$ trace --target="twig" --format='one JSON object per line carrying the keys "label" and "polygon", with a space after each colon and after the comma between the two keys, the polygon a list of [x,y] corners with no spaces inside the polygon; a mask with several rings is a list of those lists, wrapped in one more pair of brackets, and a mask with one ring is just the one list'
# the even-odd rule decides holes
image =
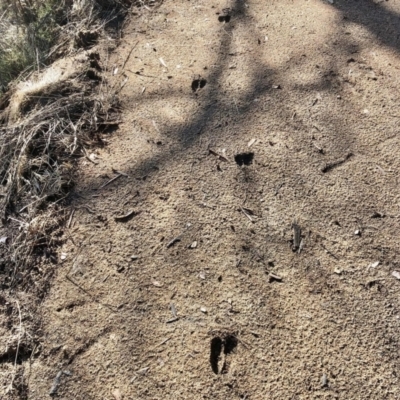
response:
{"label": "twig", "polygon": [[60,385],[61,377],[63,373],[62,371],[59,371],[56,376],[53,382],[53,384],[50,390],[49,394],[50,396],[54,396],[57,392],[59,385]]}
{"label": "twig", "polygon": [[[69,275],[74,268],[76,264],[77,260],[81,253],[83,249],[83,244],[81,244],[80,248],[79,248],[71,267],[67,273],[65,277],[69,281],[96,302],[110,309],[111,311],[116,312],[118,308],[115,306],[105,303],[103,303],[96,299],[90,292],[83,288],[70,277]],[[93,234],[88,240],[90,244],[90,240],[95,236]]]}
{"label": "twig", "polygon": [[342,159],[331,163],[326,164],[321,170],[321,172],[325,173],[328,172],[336,167],[341,165],[344,163],[354,155],[352,153],[348,153],[345,158]]}
{"label": "twig", "polygon": [[249,214],[247,213],[243,207],[240,207],[240,209],[245,216],[251,221],[249,222],[253,222],[253,220]]}
{"label": "twig", "polygon": [[293,245],[292,249],[294,252],[298,250],[300,246],[301,240],[301,229],[299,225],[295,222],[292,224],[293,232]]}
{"label": "twig", "polygon": [[19,214],[20,213],[25,210],[25,209],[38,202],[45,199],[48,196],[46,195],[34,201],[29,204],[26,205],[19,210]]}
{"label": "twig", "polygon": [[219,158],[221,161],[228,162],[228,159],[222,155],[218,153],[211,149],[208,149],[210,154],[211,154]]}
{"label": "twig", "polygon": [[118,310],[118,307],[111,305],[107,303],[103,303],[97,299],[88,291],[82,287],[71,278],[67,275],[66,274],[66,279],[68,280],[74,285],[87,295],[94,301],[99,304],[105,307],[106,307],[112,311],[115,312]]}
{"label": "twig", "polygon": [[126,177],[129,177],[129,175],[125,173],[120,171],[113,168],[112,167],[112,171],[115,173],[122,175]]}
{"label": "twig", "polygon": [[71,376],[72,375],[70,371],[66,370],[62,371],[62,370],[58,372],[53,382],[53,384],[50,390],[49,395],[51,396],[55,396],[57,393],[59,386],[61,382],[61,378],[63,374],[69,376]]}
{"label": "twig", "polygon": [[153,351],[167,342],[172,338],[170,337],[169,337],[165,339],[154,347],[153,350]]}
{"label": "twig", "polygon": [[183,235],[180,235],[174,238],[169,242],[168,243],[166,247],[169,248],[175,244],[176,243],[181,241],[181,236]]}
{"label": "twig", "polygon": [[123,176],[122,174],[118,174],[117,176],[111,179],[99,187],[97,190],[99,190],[107,186],[122,176]]}
{"label": "twig", "polygon": [[70,214],[70,216],[66,226],[69,229],[70,228],[73,216],[75,212],[75,209],[73,209]]}
{"label": "twig", "polygon": [[335,259],[338,260],[340,259],[333,253],[329,250],[321,243],[322,248],[331,256]]}
{"label": "twig", "polygon": [[139,41],[138,40],[134,46],[133,46],[124,62],[122,68],[123,71],[127,63],[128,62],[131,55],[133,51],[136,47],[138,45]]}

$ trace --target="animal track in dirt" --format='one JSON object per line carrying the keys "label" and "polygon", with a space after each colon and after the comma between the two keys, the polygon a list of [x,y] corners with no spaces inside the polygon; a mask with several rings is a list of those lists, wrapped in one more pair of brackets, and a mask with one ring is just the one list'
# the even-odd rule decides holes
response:
{"label": "animal track in dirt", "polygon": [[236,163],[240,166],[246,165],[247,166],[253,163],[254,153],[252,152],[249,153],[240,153],[235,155],[234,158]]}
{"label": "animal track in dirt", "polygon": [[193,92],[196,92],[201,89],[205,87],[207,83],[206,79],[199,77],[192,81],[191,87]]}
{"label": "animal track in dirt", "polygon": [[228,372],[229,368],[229,364],[228,355],[234,352],[238,344],[238,340],[235,335],[231,334],[221,334],[222,338],[218,336],[214,337],[211,341],[210,346],[210,362],[212,370],[215,374],[223,374]]}
{"label": "animal track in dirt", "polygon": [[[218,16],[218,21],[221,22],[229,23],[231,19],[231,9],[229,8],[223,8],[222,11],[221,15]],[[218,12],[217,14],[219,14]]]}
{"label": "animal track in dirt", "polygon": [[217,337],[216,337],[211,340],[210,359],[210,361],[211,367],[214,373],[217,374],[219,373],[219,369],[218,365],[223,346],[223,342],[221,338]]}
{"label": "animal track in dirt", "polygon": [[226,22],[226,23],[230,22],[231,18],[232,17],[228,14],[229,15],[222,15],[218,16],[218,21],[221,22]]}

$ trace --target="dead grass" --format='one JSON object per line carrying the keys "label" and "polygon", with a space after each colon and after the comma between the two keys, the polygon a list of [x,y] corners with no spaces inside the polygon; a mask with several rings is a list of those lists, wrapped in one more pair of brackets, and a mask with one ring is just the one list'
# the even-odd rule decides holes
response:
{"label": "dead grass", "polygon": [[78,49],[95,43],[99,36],[99,28],[104,26],[106,22],[111,20],[122,10],[126,9],[132,4],[132,0],[24,0],[0,0],[0,89],[5,92],[9,84],[18,79],[22,79],[33,71],[40,71],[46,66],[60,56],[65,55],[65,51],[74,51]]}
{"label": "dead grass", "polygon": [[[65,219],[64,211],[61,205],[68,201],[68,196],[76,178],[76,159],[86,154],[87,147],[103,144],[102,137],[109,127],[117,123],[117,97],[115,91],[109,87],[103,76],[103,66],[95,47],[102,36],[108,21],[112,20],[130,2],[113,0],[97,1],[90,0],[71,3],[68,12],[63,13],[70,19],[67,24],[58,27],[57,41],[46,56],[56,60],[50,67],[44,68],[38,64],[38,71],[33,71],[24,79],[14,83],[0,101],[0,208],[2,212],[3,230],[10,239],[7,252],[0,254],[0,266],[6,271],[2,276],[2,287],[12,287],[19,283],[32,282],[29,278],[32,268],[25,267],[37,265],[43,258],[55,261],[52,250],[57,243],[58,229]],[[15,15],[25,19],[25,10],[19,1],[13,0]],[[31,0],[23,4],[48,5],[53,2],[38,2]],[[68,3],[62,1],[61,5],[64,10]]]}
{"label": "dead grass", "polygon": [[[0,246],[0,283],[4,296],[0,298],[0,308],[5,308],[3,326],[13,326],[10,332],[0,330],[0,337],[7,340],[6,346],[0,350],[0,364],[3,368],[0,374],[0,392],[11,399],[26,399],[27,382],[23,378],[24,362],[40,351],[40,303],[48,292],[57,261],[56,250],[70,213],[66,208],[77,178],[77,159],[88,155],[88,149],[93,146],[104,146],[105,139],[119,122],[118,93],[121,87],[109,87],[106,77],[108,70],[106,59],[101,59],[102,40],[107,36],[116,39],[126,12],[131,5],[142,7],[155,5],[155,1],[103,0],[56,1],[52,0],[13,0],[5,4],[0,2],[0,88],[4,93],[0,99],[0,238],[8,237]],[[5,31],[14,33],[15,44],[5,35],[1,35]],[[112,40],[112,48],[118,41]],[[38,22],[43,28],[38,29]]]}

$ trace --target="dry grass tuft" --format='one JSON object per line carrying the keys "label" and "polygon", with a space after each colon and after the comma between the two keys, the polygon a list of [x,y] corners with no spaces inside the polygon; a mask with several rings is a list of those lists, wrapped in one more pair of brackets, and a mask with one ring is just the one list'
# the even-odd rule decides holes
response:
{"label": "dry grass tuft", "polygon": [[[4,318],[0,323],[0,336],[7,339],[7,344],[0,349],[0,362],[3,366],[0,376],[0,395],[12,399],[28,398],[28,387],[24,375],[24,366],[30,359],[40,353],[40,301],[48,291],[55,268],[52,264],[58,262],[55,250],[61,239],[64,225],[70,215],[65,208],[77,177],[77,159],[87,154],[86,149],[94,145],[104,145],[104,138],[112,127],[118,125],[118,91],[122,87],[110,88],[105,78],[107,66],[102,63],[99,43],[107,29],[107,36],[117,38],[125,12],[131,5],[148,8],[159,4],[159,0],[9,0],[0,0],[0,85],[5,92],[0,98],[0,284],[3,294],[0,298],[0,311]],[[3,32],[12,32],[8,38]]]}
{"label": "dry grass tuft", "polygon": [[[47,70],[35,81],[19,85],[17,90],[9,99],[10,103],[3,113],[3,119],[8,121],[0,128],[0,187],[1,192],[0,207],[3,211],[3,221],[13,228],[11,265],[20,267],[33,262],[32,256],[38,254],[37,249],[49,251],[55,243],[54,229],[62,223],[64,217],[58,206],[68,195],[74,184],[76,158],[83,155],[84,148],[102,142],[102,133],[111,125],[117,123],[116,119],[115,98],[105,85],[98,84],[102,77],[87,66],[98,53],[89,53],[86,65],[81,58],[78,70],[71,65],[77,58],[68,59]],[[12,285],[24,278],[13,272],[7,285]],[[59,74],[62,65],[69,65],[71,70],[65,69],[64,77]]]}
{"label": "dry grass tuft", "polygon": [[8,85],[16,80],[23,79],[33,71],[40,71],[46,66],[61,56],[81,48],[87,48],[94,45],[99,37],[101,29],[111,20],[122,15],[134,2],[130,0],[0,0],[0,92],[8,90]]}
{"label": "dry grass tuft", "polygon": [[[101,61],[95,46],[103,35],[107,22],[117,16],[116,12],[129,5],[130,1],[98,0],[82,0],[71,2],[67,13],[69,20],[64,26],[58,26],[57,41],[47,56],[56,60],[47,69],[40,65],[39,71],[35,71],[22,81],[13,84],[10,89],[0,100],[0,209],[3,225],[0,229],[0,233],[9,236],[7,251],[0,247],[0,259],[1,283],[3,288],[13,287],[17,284],[32,282],[32,272],[43,258],[55,262],[52,252],[59,239],[59,228],[65,220],[62,204],[66,202],[76,180],[76,160],[85,154],[85,149],[95,144],[102,144],[102,135],[111,126],[117,124],[117,99],[115,91],[109,87],[103,77]],[[14,1],[19,4],[40,3],[33,0],[23,2]]]}

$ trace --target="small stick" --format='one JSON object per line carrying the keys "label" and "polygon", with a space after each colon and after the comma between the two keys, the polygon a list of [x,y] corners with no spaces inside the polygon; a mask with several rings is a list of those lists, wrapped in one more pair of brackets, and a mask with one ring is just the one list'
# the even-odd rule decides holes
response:
{"label": "small stick", "polygon": [[44,196],[34,201],[27,205],[26,205],[19,210],[19,214],[20,213],[30,206],[46,198],[47,196],[48,195]]}
{"label": "small stick", "polygon": [[298,254],[300,254],[304,247],[304,243],[303,239],[301,239],[298,250]]}
{"label": "small stick", "polygon": [[59,371],[56,376],[53,382],[53,384],[50,390],[49,394],[50,396],[54,396],[57,392],[58,388],[60,384],[61,378],[63,372],[61,371]]}
{"label": "small stick", "polygon": [[135,216],[135,215],[139,214],[139,213],[133,210],[132,210],[127,213],[127,214],[114,217],[115,221],[123,221],[127,220],[131,217]]}
{"label": "small stick", "polygon": [[153,348],[153,350],[154,350],[159,347],[166,343],[167,342],[172,338],[170,337],[165,339],[164,340]]}
{"label": "small stick", "polygon": [[99,187],[97,190],[99,190],[105,187],[113,182],[122,176],[122,174],[118,174],[117,176],[111,179]]}
{"label": "small stick", "polygon": [[326,164],[321,170],[321,172],[325,173],[328,172],[336,167],[340,166],[353,156],[353,154],[352,153],[348,153],[344,159],[338,160],[338,161]]}
{"label": "small stick", "polygon": [[282,277],[273,273],[270,272],[269,275],[269,282],[277,281],[280,282],[282,281]]}
{"label": "small stick", "polygon": [[69,229],[71,225],[72,219],[75,212],[75,210],[74,208],[71,212],[69,219],[67,223],[67,229]]}
{"label": "small stick", "polygon": [[294,232],[293,235],[293,245],[292,249],[293,251],[297,251],[299,249],[301,241],[301,230],[300,226],[295,223],[293,223],[292,226]]}
{"label": "small stick", "polygon": [[242,212],[250,221],[251,222],[253,222],[253,220],[249,214],[242,208],[244,207],[240,207],[240,208]]}
{"label": "small stick", "polygon": [[129,177],[129,175],[125,173],[120,171],[113,168],[112,171],[115,173],[122,175],[126,177]]}
{"label": "small stick", "polygon": [[222,161],[228,162],[228,159],[220,154],[211,149],[209,149],[209,153],[217,157]]}
{"label": "small stick", "polygon": [[330,251],[321,243],[321,245],[328,254],[334,258],[334,259],[339,260],[339,259],[335,254]]}
{"label": "small stick", "polygon": [[134,46],[133,46],[124,62],[122,68],[123,71],[127,63],[128,62],[131,55],[133,51],[136,47],[138,45],[139,41],[138,40]]}
{"label": "small stick", "polygon": [[183,235],[178,235],[180,236],[176,237],[169,242],[166,247],[169,248],[175,244],[176,243],[181,241],[181,236]]}
{"label": "small stick", "polygon": [[72,375],[70,371],[66,370],[64,371],[59,371],[56,376],[53,382],[53,384],[49,392],[50,396],[53,396],[57,394],[58,388],[61,382],[61,378],[62,374],[69,376],[71,376]]}

